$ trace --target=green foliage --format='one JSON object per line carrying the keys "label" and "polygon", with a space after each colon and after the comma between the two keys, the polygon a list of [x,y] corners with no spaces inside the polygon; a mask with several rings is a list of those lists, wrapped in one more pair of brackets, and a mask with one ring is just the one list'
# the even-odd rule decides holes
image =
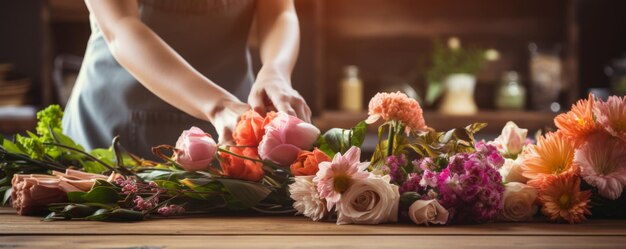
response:
{"label": "green foliage", "polygon": [[360,121],[354,128],[348,129],[333,128],[324,133],[319,139],[317,143],[318,148],[331,158],[337,153],[343,153],[353,146],[360,147],[364,141],[367,130],[367,125],[364,121]]}
{"label": "green foliage", "polygon": [[121,208],[117,206],[107,206],[94,203],[89,203],[85,204],[61,204],[53,206],[50,208],[52,212],[48,216],[44,218],[44,221],[64,220],[75,219],[84,219],[98,221],[136,221],[143,220],[145,216],[144,212]]}
{"label": "green foliage", "polygon": [[243,209],[252,207],[267,197],[273,190],[267,186],[258,183],[247,181],[243,181],[234,179],[222,178],[215,179],[223,184],[226,190],[231,194],[234,200],[226,204],[232,209]]}
{"label": "green foliage", "polygon": [[472,152],[475,150],[474,145],[475,141],[474,134],[486,126],[484,123],[476,123],[463,128],[457,128],[444,132],[431,131],[422,135],[417,135],[415,141],[409,144],[408,147],[422,157],[426,157],[437,158],[441,157],[446,158],[458,153],[467,152]]}
{"label": "green foliage", "polygon": [[100,203],[104,204],[115,203],[121,199],[121,197],[115,189],[111,187],[99,186],[94,188],[88,192],[68,192],[68,200],[73,203]]}

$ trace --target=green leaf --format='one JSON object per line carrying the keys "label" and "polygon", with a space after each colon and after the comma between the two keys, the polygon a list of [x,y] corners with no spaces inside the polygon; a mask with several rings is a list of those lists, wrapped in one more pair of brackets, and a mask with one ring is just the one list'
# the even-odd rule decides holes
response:
{"label": "green leaf", "polygon": [[10,153],[18,154],[22,154],[26,155],[26,153],[22,150],[15,144],[9,140],[0,135],[0,143],[4,149],[5,150]]}
{"label": "green leaf", "polygon": [[100,186],[94,188],[88,192],[69,192],[68,197],[69,201],[73,203],[85,203],[89,202],[100,203],[114,203],[121,199],[118,193],[115,189],[108,187]]}
{"label": "green leaf", "polygon": [[146,181],[165,180],[173,181],[176,180],[181,180],[187,178],[197,178],[200,176],[198,173],[183,171],[158,170],[153,170],[137,174],[141,178]]}
{"label": "green leaf", "polygon": [[89,153],[89,154],[102,161],[103,161],[109,165],[113,165],[115,162],[115,157],[113,151],[110,149],[98,148],[93,150]]}
{"label": "green leaf", "polygon": [[159,186],[168,190],[169,193],[172,194],[176,192],[176,190],[178,190],[182,188],[180,184],[176,182],[164,180],[155,180],[154,182]]}
{"label": "green leaf", "polygon": [[54,129],[53,128],[52,133],[57,141],[57,143],[79,150],[84,151],[84,148],[78,144],[74,142],[71,138],[63,134],[60,130]]}
{"label": "green leaf", "polygon": [[82,163],[84,171],[90,173],[95,173],[99,174],[104,172],[108,170],[108,169],[101,164],[97,162],[93,161],[83,161]]}
{"label": "green leaf", "polygon": [[354,128],[353,126],[350,139],[352,147],[353,146],[360,147],[363,143],[364,142],[367,131],[367,125],[364,121],[360,121]]}
{"label": "green leaf", "polygon": [[404,192],[400,197],[400,203],[404,205],[409,206],[414,202],[421,199],[421,197],[418,193],[414,192],[410,191],[412,192]]}
{"label": "green leaf", "polygon": [[145,216],[142,212],[126,209],[117,208],[111,211],[106,209],[100,209],[93,213],[94,214],[85,218],[89,220],[100,221],[138,221],[143,220]]}
{"label": "green leaf", "polygon": [[222,178],[216,180],[222,183],[227,190],[231,193],[234,198],[242,203],[244,207],[252,207],[267,197],[272,191],[269,187],[258,183],[253,182],[234,179]]}
{"label": "green leaf", "polygon": [[5,205],[9,202],[8,201],[11,197],[13,189],[11,188],[6,190],[3,197],[2,204]]}
{"label": "green leaf", "polygon": [[344,134],[349,134],[350,131],[348,130],[337,128],[332,128],[322,135],[323,139],[327,146],[332,152],[337,153],[341,152],[343,147],[345,149],[345,145],[349,144],[349,136],[345,136]]}

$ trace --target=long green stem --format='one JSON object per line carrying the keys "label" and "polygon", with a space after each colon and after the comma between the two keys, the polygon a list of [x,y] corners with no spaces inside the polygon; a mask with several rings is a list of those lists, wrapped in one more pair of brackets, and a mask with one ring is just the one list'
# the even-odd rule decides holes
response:
{"label": "long green stem", "polygon": [[391,128],[389,128],[387,148],[387,156],[389,156],[393,155],[393,151],[395,135],[395,129],[394,131],[395,125],[395,123],[392,123],[388,126]]}
{"label": "long green stem", "polygon": [[84,155],[93,160],[99,163],[108,169],[119,173],[125,175],[129,175],[136,176],[133,172],[123,167],[121,171],[120,169],[111,166],[99,159],[84,151],[67,146],[61,144],[49,143],[44,143],[44,145],[61,147]]}

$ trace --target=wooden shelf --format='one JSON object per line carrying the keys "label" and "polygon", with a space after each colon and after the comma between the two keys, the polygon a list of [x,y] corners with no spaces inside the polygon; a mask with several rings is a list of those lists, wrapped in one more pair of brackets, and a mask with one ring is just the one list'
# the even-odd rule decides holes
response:
{"label": "wooden shelf", "polygon": [[[488,123],[488,126],[482,131],[490,133],[499,133],[508,120],[515,122],[519,127],[528,129],[531,133],[547,127],[554,128],[553,119],[556,114],[530,111],[481,111],[474,115],[468,116],[457,116],[445,115],[435,111],[425,111],[424,117],[428,126],[440,131],[447,130],[458,127],[463,127],[472,123],[479,122]],[[324,111],[321,115],[314,119],[314,124],[323,131],[336,127],[341,128],[348,128],[367,118],[367,112],[355,113],[336,111]],[[371,125],[370,130],[375,131],[377,126]]]}

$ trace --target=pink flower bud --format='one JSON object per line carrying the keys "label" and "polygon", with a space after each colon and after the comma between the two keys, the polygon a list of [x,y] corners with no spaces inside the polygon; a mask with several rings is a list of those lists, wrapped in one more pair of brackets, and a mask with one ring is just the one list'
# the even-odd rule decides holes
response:
{"label": "pink flower bud", "polygon": [[314,142],[318,139],[320,132],[318,128],[297,118],[282,112],[279,112],[276,118],[269,123],[265,128],[265,133],[259,145],[259,154],[262,159],[267,159],[284,166],[291,165],[297,157],[298,153],[302,150],[307,150],[311,148]]}
{"label": "pink flower bud", "polygon": [[217,149],[216,143],[212,137],[197,127],[192,127],[188,130],[183,131],[176,144],[176,148],[177,150],[174,156],[174,160],[183,167],[186,171],[197,171],[206,170],[210,165],[213,159]]}
{"label": "pink flower bud", "polygon": [[515,156],[521,153],[523,148],[525,144],[528,131],[527,129],[521,129],[513,122],[509,121],[505,126],[502,131],[501,135],[494,140],[501,145],[504,150],[504,154],[507,156]]}

